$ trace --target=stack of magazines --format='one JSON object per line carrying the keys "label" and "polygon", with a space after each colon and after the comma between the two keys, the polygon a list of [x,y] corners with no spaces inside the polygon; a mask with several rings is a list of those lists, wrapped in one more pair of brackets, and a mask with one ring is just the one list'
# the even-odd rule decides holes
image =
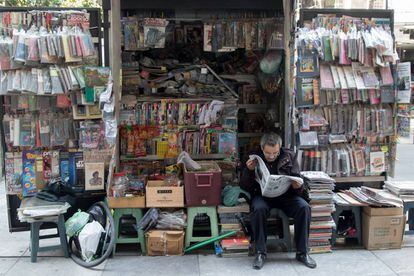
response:
{"label": "stack of magazines", "polygon": [[232,231],[238,231],[234,236],[224,239],[220,242],[221,244],[222,251],[221,255],[224,257],[233,257],[248,256],[250,242],[242,230],[242,226],[236,216],[239,215],[247,214],[251,211],[247,202],[243,202],[235,206],[229,207],[222,205],[218,206],[217,211],[218,212],[221,229],[221,233]]}
{"label": "stack of magazines", "polygon": [[309,185],[310,193],[310,205],[312,210],[312,214],[309,238],[309,243],[310,253],[319,253],[332,252],[330,240],[332,237],[332,228],[336,226],[332,218],[332,212],[334,212],[335,208],[333,201],[333,192],[335,185],[334,180],[325,173],[320,171],[306,171],[301,173]]}
{"label": "stack of magazines", "polygon": [[[338,193],[335,201],[339,202],[343,205],[360,206],[385,207],[403,207],[403,203],[402,199],[391,193],[387,190],[371,188],[369,187],[363,186],[361,187],[353,187],[348,190],[344,190]],[[386,187],[390,187],[390,184],[386,184]]]}
{"label": "stack of magazines", "polygon": [[385,181],[384,189],[385,188],[386,189],[393,194],[397,196],[403,200],[412,201],[414,201],[414,182],[412,181]]}

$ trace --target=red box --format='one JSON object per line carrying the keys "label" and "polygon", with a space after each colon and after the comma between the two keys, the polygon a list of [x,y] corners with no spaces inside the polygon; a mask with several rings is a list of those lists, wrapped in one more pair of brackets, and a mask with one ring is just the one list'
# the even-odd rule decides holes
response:
{"label": "red box", "polygon": [[220,168],[216,162],[210,161],[201,161],[197,163],[201,165],[202,169],[197,171],[188,171],[184,167],[184,182],[185,190],[186,206],[215,206],[221,204],[222,173]]}

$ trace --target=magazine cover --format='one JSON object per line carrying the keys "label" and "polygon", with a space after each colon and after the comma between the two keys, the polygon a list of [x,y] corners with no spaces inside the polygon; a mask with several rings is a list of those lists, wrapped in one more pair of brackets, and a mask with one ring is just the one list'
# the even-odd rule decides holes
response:
{"label": "magazine cover", "polygon": [[35,167],[36,155],[34,151],[23,151],[23,158],[22,156],[23,163],[22,184],[23,193],[23,197],[33,196],[36,192],[36,176]]}
{"label": "magazine cover", "polygon": [[85,83],[87,87],[104,86],[106,86],[110,75],[110,68],[108,67],[102,67],[86,66],[84,70],[85,79]]}
{"label": "magazine cover", "polygon": [[84,164],[85,168],[85,189],[86,191],[91,190],[103,190],[104,188],[104,172],[105,166],[103,162],[101,163],[86,163]]}
{"label": "magazine cover", "polygon": [[232,133],[229,132],[225,133],[220,133],[219,136],[219,147],[218,152],[224,154],[232,154],[236,152],[237,144],[237,137],[236,133]]}

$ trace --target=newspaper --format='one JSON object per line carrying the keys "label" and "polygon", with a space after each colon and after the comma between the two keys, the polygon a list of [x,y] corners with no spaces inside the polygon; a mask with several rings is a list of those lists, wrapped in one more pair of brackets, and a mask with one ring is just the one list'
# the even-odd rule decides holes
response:
{"label": "newspaper", "polygon": [[248,157],[252,160],[256,159],[258,161],[258,165],[256,167],[255,172],[256,180],[259,184],[261,188],[262,196],[272,198],[277,197],[285,193],[289,188],[291,186],[292,180],[297,182],[302,185],[303,181],[301,178],[297,177],[282,175],[271,175],[264,162],[260,156],[256,155],[251,155]]}

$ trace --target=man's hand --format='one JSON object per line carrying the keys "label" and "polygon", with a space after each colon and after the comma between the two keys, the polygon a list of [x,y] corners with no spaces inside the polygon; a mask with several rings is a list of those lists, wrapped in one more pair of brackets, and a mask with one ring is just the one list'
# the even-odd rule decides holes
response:
{"label": "man's hand", "polygon": [[293,180],[291,180],[292,182],[292,184],[291,184],[294,189],[297,189],[301,188],[302,184]]}
{"label": "man's hand", "polygon": [[255,159],[249,159],[248,161],[247,159],[246,165],[249,170],[253,171],[255,168],[257,164],[257,160]]}

